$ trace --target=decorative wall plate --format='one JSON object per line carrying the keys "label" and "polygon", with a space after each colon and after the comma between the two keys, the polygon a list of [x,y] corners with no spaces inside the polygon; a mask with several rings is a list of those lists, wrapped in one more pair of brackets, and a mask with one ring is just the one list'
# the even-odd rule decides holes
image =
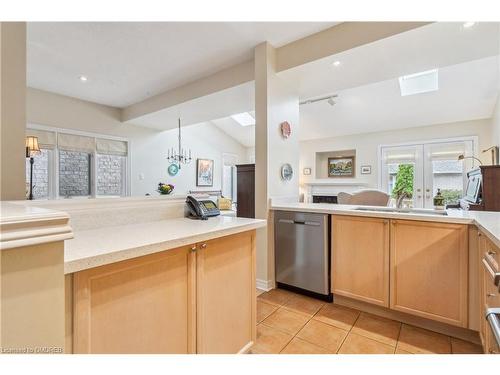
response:
{"label": "decorative wall plate", "polygon": [[280,123],[281,134],[285,139],[290,137],[291,133],[291,126],[289,122],[287,121]]}
{"label": "decorative wall plate", "polygon": [[179,169],[178,165],[176,164],[171,164],[168,168],[168,172],[170,176],[174,176],[178,173]]}
{"label": "decorative wall plate", "polygon": [[289,181],[292,179],[293,175],[293,169],[291,165],[287,163],[285,164],[283,164],[281,168],[281,176],[284,181]]}

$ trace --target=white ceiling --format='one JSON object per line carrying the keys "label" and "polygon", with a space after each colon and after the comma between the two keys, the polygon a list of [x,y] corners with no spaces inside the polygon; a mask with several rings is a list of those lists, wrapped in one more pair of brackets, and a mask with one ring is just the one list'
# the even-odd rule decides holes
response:
{"label": "white ceiling", "polygon": [[[297,88],[301,100],[326,94],[335,93],[345,89],[382,81],[405,75],[497,55],[499,51],[499,23],[476,23],[472,28],[464,29],[461,23],[440,22],[431,24],[334,55],[279,73],[281,77]],[[341,65],[337,67],[332,66],[333,61],[340,61]]]}
{"label": "white ceiling", "polygon": [[241,125],[231,117],[226,117],[220,119],[212,120],[211,122],[220,129],[227,134],[232,137],[245,147],[255,147],[255,125],[243,126]]}
{"label": "white ceiling", "polygon": [[[178,118],[181,118],[183,126],[187,126],[212,120],[225,118],[231,115],[254,110],[254,81],[243,84],[186,102],[134,119],[131,123],[160,130],[165,130],[177,127]],[[235,122],[239,127],[235,127],[234,131],[238,131],[241,126]]]}
{"label": "white ceiling", "polygon": [[340,91],[334,107],[324,101],[300,106],[300,139],[304,140],[405,128],[486,118],[491,117],[498,91],[496,76],[499,68],[498,58],[494,56],[480,60],[454,65],[439,69],[439,91],[401,97],[398,79],[396,78]]}
{"label": "white ceiling", "polygon": [[[253,48],[265,40],[277,47],[332,26],[333,22],[186,22],[73,22],[69,23],[47,22],[29,22],[28,26],[27,75],[28,86],[43,90],[117,107],[124,107],[159,93],[179,86],[253,58]],[[80,75],[88,76],[88,81],[83,83],[78,79]]]}

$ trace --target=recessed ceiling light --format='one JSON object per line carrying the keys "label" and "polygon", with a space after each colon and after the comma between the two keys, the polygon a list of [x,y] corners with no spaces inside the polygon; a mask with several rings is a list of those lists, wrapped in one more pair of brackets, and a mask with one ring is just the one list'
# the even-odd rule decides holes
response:
{"label": "recessed ceiling light", "polygon": [[435,91],[439,90],[438,83],[438,69],[431,70],[425,71],[399,77],[399,81],[401,96],[405,96]]}
{"label": "recessed ceiling light", "polygon": [[249,113],[247,112],[243,112],[243,113],[232,115],[231,114],[231,118],[237,122],[242,126],[246,126],[255,125],[255,120],[253,116]]}
{"label": "recessed ceiling light", "polygon": [[81,82],[85,82],[89,80],[88,79],[86,76],[82,75],[80,77],[79,75],[79,79]]}
{"label": "recessed ceiling light", "polygon": [[475,22],[465,22],[463,25],[464,28],[470,28],[475,25]]}
{"label": "recessed ceiling light", "polygon": [[341,65],[341,62],[337,60],[338,61],[334,61],[332,65],[335,67],[337,67]]}

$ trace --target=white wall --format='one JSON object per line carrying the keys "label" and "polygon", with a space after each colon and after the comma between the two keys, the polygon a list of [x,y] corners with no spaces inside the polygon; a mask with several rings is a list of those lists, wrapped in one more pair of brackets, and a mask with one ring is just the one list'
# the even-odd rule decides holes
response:
{"label": "white wall", "polygon": [[492,126],[491,130],[492,130],[491,144],[485,146],[489,147],[494,145],[499,146],[500,146],[500,90],[499,92],[492,120]]}
{"label": "white wall", "polygon": [[[132,173],[131,178],[133,195],[155,194],[155,190],[158,182],[172,183],[175,187],[175,194],[187,194],[189,190],[222,190],[222,153],[228,153],[236,155],[237,163],[246,163],[246,148],[210,123],[203,123],[182,128],[182,146],[192,150],[193,161],[187,165],[182,165],[180,170],[176,176],[169,176],[167,171],[168,165],[166,159],[167,149],[171,147],[177,148],[177,129],[161,132],[145,131],[140,134],[135,134],[131,139]],[[196,187],[196,158],[210,159],[214,160],[214,182],[213,187]],[[144,180],[139,179],[140,174],[144,174]]]}
{"label": "white wall", "polygon": [[[247,159],[246,148],[213,125],[205,123],[182,128],[183,147],[192,149],[192,156],[194,160],[188,166],[183,166],[177,176],[171,177],[167,173],[168,163],[165,158],[169,147],[177,147],[177,129],[162,132],[121,122],[119,109],[88,102],[77,99],[28,88],[27,93],[27,123],[123,137],[128,139],[130,143],[131,165],[131,195],[155,194],[156,187],[160,181],[175,184],[175,194],[186,194],[188,190],[221,190],[222,153],[231,153],[237,155],[238,163],[244,163]],[[196,188],[196,158],[206,158],[214,160],[214,186],[209,188]],[[144,174],[144,179],[139,179],[140,174]]]}
{"label": "white wall", "polygon": [[[342,179],[343,182],[350,182],[354,181],[366,183],[370,186],[376,188],[378,184],[378,146],[382,144],[388,144],[449,138],[461,136],[479,136],[479,150],[485,149],[490,142],[491,119],[479,120],[445,124],[440,124],[422,127],[408,128],[395,131],[388,131],[329,138],[300,142],[300,180],[301,184],[315,178],[315,158],[316,152],[356,149],[356,179]],[[371,165],[372,171],[371,175],[360,175],[360,165]],[[311,176],[303,176],[302,169],[306,167],[312,168]],[[487,156],[477,154],[484,161],[488,161]]]}

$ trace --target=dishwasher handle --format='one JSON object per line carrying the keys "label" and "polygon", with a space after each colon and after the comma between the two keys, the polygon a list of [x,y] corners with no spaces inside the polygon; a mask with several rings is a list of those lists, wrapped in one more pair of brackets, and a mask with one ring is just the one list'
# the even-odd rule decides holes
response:
{"label": "dishwasher handle", "polygon": [[299,220],[280,219],[277,221],[280,223],[294,224],[301,225],[316,226],[320,226],[321,224],[321,223],[313,221]]}
{"label": "dishwasher handle", "polygon": [[498,346],[500,347],[500,308],[488,308],[485,314],[485,317],[489,324]]}

